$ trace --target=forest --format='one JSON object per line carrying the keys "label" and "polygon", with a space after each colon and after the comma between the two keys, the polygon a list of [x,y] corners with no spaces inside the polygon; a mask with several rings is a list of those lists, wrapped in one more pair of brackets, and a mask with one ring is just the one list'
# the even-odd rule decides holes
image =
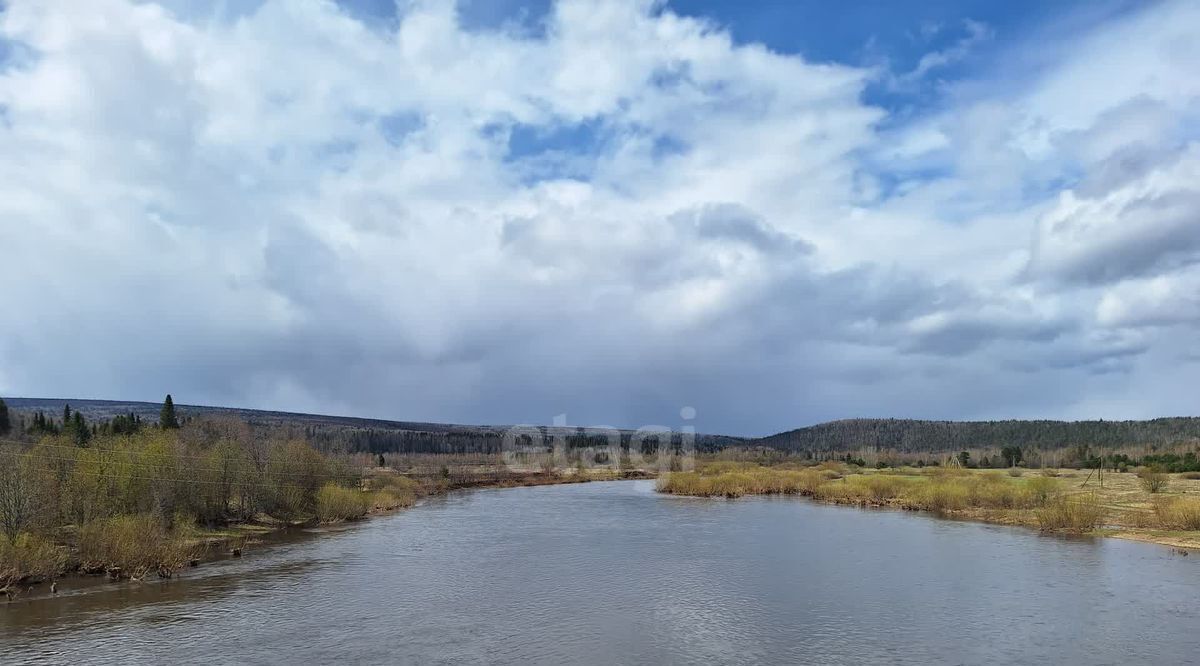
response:
{"label": "forest", "polygon": [[836,452],[870,449],[887,450],[905,454],[920,453],[955,452],[972,449],[999,449],[1006,447],[1043,451],[1133,448],[1157,449],[1200,444],[1200,417],[1177,417],[1138,421],[1088,421],[1012,420],[963,422],[893,419],[850,419],[819,424],[753,440],[748,444],[791,451]]}

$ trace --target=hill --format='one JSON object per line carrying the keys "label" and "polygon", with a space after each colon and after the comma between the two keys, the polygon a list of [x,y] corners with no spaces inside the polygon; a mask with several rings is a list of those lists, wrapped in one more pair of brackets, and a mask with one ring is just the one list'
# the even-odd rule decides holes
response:
{"label": "hill", "polygon": [[1017,420],[964,422],[893,419],[854,419],[833,421],[749,441],[751,445],[794,451],[842,451],[873,448],[907,452],[944,452],[975,448],[997,448],[1005,446],[1051,450],[1084,446],[1102,447],[1167,446],[1200,442],[1200,417],[1173,417],[1141,421],[1085,421]]}
{"label": "hill", "polygon": [[[514,427],[510,425],[470,425],[400,421],[235,408],[176,404],[180,418],[233,418],[244,422],[253,428],[293,434],[304,437],[320,450],[380,453],[495,453],[500,452],[504,436]],[[37,398],[4,398],[16,420],[40,411],[50,416],[59,416],[67,403],[75,411],[81,412],[90,424],[133,413],[149,423],[157,422],[161,405],[150,402]],[[544,439],[563,437],[573,444],[603,445],[607,442],[602,435],[571,427],[539,426],[538,430]],[[695,443],[700,450],[711,451],[745,443],[745,438],[697,433]],[[620,438],[627,443],[635,437],[635,430],[619,430]]]}
{"label": "hill", "polygon": [[[954,452],[965,449],[1015,446],[1046,451],[1079,447],[1166,447],[1194,443],[1200,446],[1200,417],[1175,417],[1138,421],[1061,421],[1045,420],[945,421],[895,419],[850,419],[822,423],[756,439],[712,434],[696,434],[696,447],[703,452],[732,447],[764,447],[788,451],[837,452],[868,449],[890,450],[905,453],[930,452]],[[402,421],[193,405],[176,405],[182,417],[236,418],[255,428],[295,433],[322,449],[353,452],[448,453],[498,453],[504,436],[512,425],[469,425]],[[149,423],[158,420],[159,403],[125,401],[30,398],[5,398],[16,419],[39,410],[57,416],[68,402],[92,423],[133,412]],[[575,444],[604,444],[602,437],[573,427],[538,427],[543,438],[563,437]],[[626,443],[635,435],[633,430],[621,430],[620,436]]]}

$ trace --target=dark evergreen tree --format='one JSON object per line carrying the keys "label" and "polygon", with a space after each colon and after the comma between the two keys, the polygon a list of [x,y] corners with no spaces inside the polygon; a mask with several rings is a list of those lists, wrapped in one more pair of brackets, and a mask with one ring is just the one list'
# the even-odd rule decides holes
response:
{"label": "dark evergreen tree", "polygon": [[160,412],[160,419],[159,423],[161,428],[166,429],[178,429],[180,425],[178,420],[173,402],[172,396],[169,393],[166,397]]}
{"label": "dark evergreen tree", "polygon": [[71,423],[72,413],[69,403],[64,405],[63,418],[62,423],[62,427],[64,432],[69,428]]}
{"label": "dark evergreen tree", "polygon": [[91,437],[91,433],[82,414],[77,410],[72,417],[69,429],[70,434],[72,435],[77,446],[86,447]]}
{"label": "dark evergreen tree", "polygon": [[9,434],[12,428],[9,412],[8,408],[4,400],[0,397],[0,436],[5,436]]}

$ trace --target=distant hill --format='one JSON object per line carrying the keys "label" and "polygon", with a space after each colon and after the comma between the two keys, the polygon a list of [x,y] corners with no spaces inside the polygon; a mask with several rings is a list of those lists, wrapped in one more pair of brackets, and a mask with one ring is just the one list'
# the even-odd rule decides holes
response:
{"label": "distant hill", "polygon": [[[512,425],[470,425],[399,421],[234,408],[176,404],[180,418],[199,417],[229,417],[238,419],[256,428],[289,431],[306,438],[318,448],[353,452],[452,453],[494,453],[499,451],[504,436]],[[150,424],[158,421],[161,404],[151,402],[33,398],[4,398],[15,418],[41,411],[51,416],[59,416],[67,403],[92,423],[134,413]],[[745,438],[716,435],[696,434],[696,447],[707,452],[745,443]],[[576,443],[585,443],[576,427],[557,427],[543,426],[538,428],[545,437],[565,437]],[[635,435],[633,430],[621,430],[621,437],[627,442]],[[605,441],[599,435],[585,434],[597,446]]]}
{"label": "distant hill", "polygon": [[1200,444],[1200,417],[1174,417],[1140,421],[1082,421],[1018,420],[965,422],[889,419],[854,419],[829,422],[752,440],[747,444],[794,451],[843,451],[866,448],[890,449],[901,452],[941,452],[975,448],[1016,446],[1049,450],[1085,445],[1101,447],[1184,444],[1194,442]]}
{"label": "distant hill", "polygon": [[[971,448],[998,448],[1006,446],[1052,450],[1084,445],[1097,447],[1200,445],[1200,417],[1177,417],[1138,421],[1085,421],[1017,420],[964,422],[893,419],[849,419],[818,424],[757,439],[698,433],[695,446],[705,452],[731,447],[763,447],[792,451],[835,452],[874,448],[906,452],[948,452]],[[176,405],[181,417],[234,417],[254,427],[290,431],[324,449],[357,452],[472,453],[497,452],[509,425],[469,425],[400,421],[191,405]],[[145,402],[30,398],[4,398],[16,416],[39,411],[58,416],[67,402],[91,423],[133,412],[149,423],[157,421],[161,404]],[[557,428],[544,426],[539,428],[545,437],[579,437],[576,427]],[[628,442],[634,431],[622,430],[621,437]]]}

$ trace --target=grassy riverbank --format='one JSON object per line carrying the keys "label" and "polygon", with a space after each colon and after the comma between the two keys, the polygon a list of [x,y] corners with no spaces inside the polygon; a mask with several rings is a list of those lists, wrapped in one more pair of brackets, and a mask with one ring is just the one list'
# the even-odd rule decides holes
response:
{"label": "grassy riverbank", "polygon": [[199,421],[180,428],[140,427],[131,432],[97,432],[84,441],[60,430],[31,441],[0,442],[0,593],[11,597],[28,592],[29,587],[71,574],[104,575],[114,578],[170,577],[178,570],[204,560],[240,552],[265,533],[286,528],[358,520],[373,514],[409,507],[426,497],[462,488],[537,485],[621,477],[615,470],[558,469],[532,461],[529,469],[512,469],[496,455],[394,455],[386,462],[377,455],[322,453],[286,432],[272,440],[236,421]]}
{"label": "grassy riverbank", "polygon": [[996,523],[1034,527],[1043,531],[1103,535],[1153,542],[1183,548],[1200,548],[1200,480],[1186,475],[1147,472],[1105,473],[1102,487],[1097,478],[1079,470],[1027,470],[1016,468],[1008,471],[943,468],[869,470],[832,462],[808,468],[789,463],[773,466],[723,461],[702,464],[696,471],[670,473],[658,481],[659,492],[682,495],[731,498],[746,495],[781,494],[806,496],[821,502],[929,511],[953,517]]}
{"label": "grassy riverbank", "polygon": [[0,589],[14,598],[41,584],[70,575],[99,575],[137,580],[150,575],[169,577],[180,568],[240,553],[271,533],[285,529],[359,520],[411,507],[423,499],[461,489],[505,488],[562,484],[628,478],[646,478],[642,472],[605,470],[521,471],[473,466],[465,470],[449,471],[449,465],[444,471],[429,473],[399,473],[389,467],[366,470],[355,488],[326,483],[317,493],[313,514],[285,521],[265,514],[215,527],[199,526],[187,521],[167,528],[153,514],[125,515],[91,522],[77,529],[70,525],[58,531],[58,538],[24,532],[11,541],[0,538]]}

